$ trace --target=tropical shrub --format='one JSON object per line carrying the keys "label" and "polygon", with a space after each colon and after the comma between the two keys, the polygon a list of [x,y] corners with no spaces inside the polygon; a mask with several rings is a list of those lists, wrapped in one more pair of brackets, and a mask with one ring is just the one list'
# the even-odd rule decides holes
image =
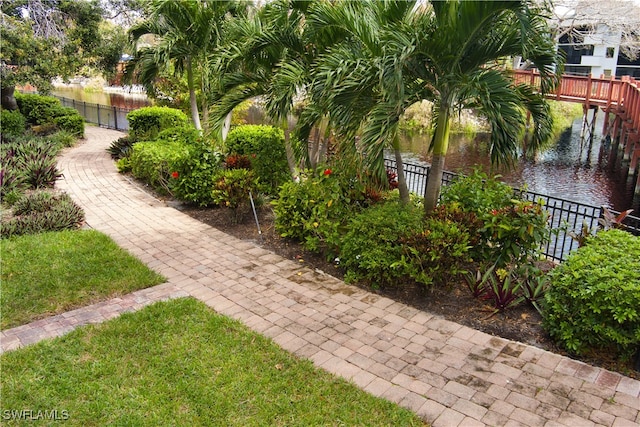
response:
{"label": "tropical shrub", "polygon": [[26,127],[26,120],[24,116],[18,110],[12,111],[3,109],[0,113],[0,127],[2,136],[5,137],[11,135],[20,135],[24,134]]}
{"label": "tropical shrub", "polygon": [[52,123],[54,118],[65,114],[61,103],[56,97],[46,96],[35,94],[24,94],[16,92],[15,97],[20,111],[25,118],[28,124],[33,125],[41,125],[49,123]]}
{"label": "tropical shrub", "polygon": [[473,245],[471,253],[474,260],[483,263],[496,264],[499,268],[511,264],[521,264],[537,257],[542,246],[551,237],[547,222],[550,215],[543,209],[542,201],[534,202],[523,199],[508,185],[475,170],[471,175],[457,179],[451,184],[443,188],[441,203],[459,207],[463,212],[472,213],[480,220],[482,225],[477,230],[480,239]]}
{"label": "tropical shrub", "polygon": [[84,220],[84,212],[66,193],[56,194],[45,192],[36,192],[25,196],[16,201],[13,207],[13,216],[0,222],[0,235],[4,238],[19,235],[78,228]]}
{"label": "tropical shrub", "polygon": [[129,136],[135,141],[147,141],[156,139],[161,131],[175,127],[187,126],[190,122],[186,114],[179,110],[166,107],[160,107],[155,106],[151,107],[145,107],[132,111],[126,115],[129,123]]}
{"label": "tropical shrub", "polygon": [[430,216],[425,221],[423,231],[406,238],[401,239],[404,250],[402,263],[405,267],[409,276],[417,282],[428,286],[434,284],[445,284],[456,276],[466,272],[465,268],[467,263],[471,261],[470,252],[472,238],[464,225],[446,219],[442,219],[435,216]]}
{"label": "tropical shrub", "polygon": [[499,181],[496,177],[490,178],[485,174],[476,169],[472,173],[467,176],[460,176],[454,180],[451,184],[443,187],[440,202],[443,204],[453,204],[457,203],[464,211],[478,214],[488,212],[494,209],[499,209],[510,206],[511,200],[515,197],[513,188]]}
{"label": "tropical shrub", "polygon": [[495,209],[480,215],[485,225],[479,230],[487,244],[480,248],[482,260],[489,260],[499,266],[504,266],[510,263],[525,264],[528,259],[538,259],[543,244],[547,242],[550,236],[548,225],[549,214],[543,207],[542,201],[536,202],[514,199],[509,206],[499,209]]}
{"label": "tropical shrub", "polygon": [[50,138],[42,138],[31,135],[12,137],[4,141],[0,150],[0,163],[3,171],[2,182],[2,193],[16,190],[21,190],[52,187],[61,174],[57,168],[55,156],[61,148],[60,141]]}
{"label": "tropical shrub", "polygon": [[189,151],[187,146],[184,142],[159,140],[148,142],[139,142],[134,145],[129,159],[131,170],[133,176],[144,181],[153,187],[157,191],[164,194],[171,194],[171,190],[169,186],[169,182],[172,177],[172,173],[176,171],[176,166],[181,160],[189,155]]}
{"label": "tropical shrub", "polygon": [[127,135],[112,142],[107,150],[111,156],[115,160],[119,160],[129,156],[134,143],[134,139]]}
{"label": "tropical shrub", "polygon": [[202,206],[206,206],[214,203],[212,191],[214,188],[216,180],[216,174],[220,171],[222,163],[222,157],[210,142],[202,138],[198,138],[185,146],[188,148],[188,155],[178,158],[172,167],[170,185],[173,194],[177,199]]}
{"label": "tropical shrub", "polygon": [[333,258],[339,253],[340,239],[345,232],[348,219],[354,215],[363,207],[364,195],[364,186],[350,173],[346,172],[340,173],[327,168],[319,168],[302,178],[299,183],[290,181],[282,185],[277,199],[273,201],[275,216],[275,230],[283,237],[290,238],[300,241],[306,249],[313,251],[324,251],[329,258]]}
{"label": "tropical shrub", "polygon": [[259,180],[262,191],[268,194],[276,194],[280,185],[290,179],[289,171],[284,142],[284,134],[282,130],[271,126],[259,125],[242,125],[230,131],[226,143],[226,150],[228,155],[240,155],[249,156],[251,160],[251,168]]}
{"label": "tropical shrub", "polygon": [[84,118],[74,108],[62,106],[61,101],[54,97],[32,94],[24,94],[16,93],[16,99],[21,113],[25,118],[27,123],[33,126],[36,133],[42,135],[48,135],[53,133],[58,130],[66,131],[77,137],[82,137],[84,134]]}
{"label": "tropical shrub", "polygon": [[551,284],[545,295],[544,308],[544,325],[551,336],[569,350],[576,353],[583,353],[593,350],[612,352],[626,359],[640,350],[640,238],[620,230],[600,231],[594,236],[587,239],[587,244],[569,256],[567,260],[549,273]]}
{"label": "tropical shrub", "polygon": [[77,137],[83,137],[84,135],[85,123],[84,119],[75,109],[71,108],[65,108],[63,107],[67,114],[60,115],[53,118],[53,122],[58,130],[66,131]]}
{"label": "tropical shrub", "polygon": [[250,193],[256,193],[257,183],[252,171],[244,169],[233,169],[231,170],[221,170],[214,179],[214,188],[212,191],[212,201],[221,206],[226,206],[233,210],[234,214],[234,221],[239,220],[241,213],[239,209],[240,207],[249,203]]}
{"label": "tropical shrub", "polygon": [[404,205],[395,200],[377,204],[363,210],[349,221],[348,230],[341,240],[339,256],[340,265],[346,269],[345,280],[350,282],[364,280],[375,286],[389,286],[398,285],[406,275],[405,269],[397,262],[401,260],[403,253],[403,247],[399,239],[420,232],[422,228],[422,210],[413,205]]}

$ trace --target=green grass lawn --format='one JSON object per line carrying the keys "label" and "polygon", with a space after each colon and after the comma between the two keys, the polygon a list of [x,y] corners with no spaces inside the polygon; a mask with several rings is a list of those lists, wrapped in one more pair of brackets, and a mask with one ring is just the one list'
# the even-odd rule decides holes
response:
{"label": "green grass lawn", "polygon": [[0,326],[3,330],[18,325],[124,294],[161,283],[165,280],[118,246],[107,235],[91,230],[53,232],[3,239],[0,243],[1,274],[2,288],[0,294],[0,307],[1,311]]}
{"label": "green grass lawn", "polygon": [[121,425],[150,426],[176,425],[265,426],[371,425],[399,426],[424,424],[417,416],[387,401],[372,396],[345,381],[314,367],[312,363],[292,356],[267,339],[250,331],[238,322],[216,314],[202,303],[189,297],[151,305],[138,312],[126,314],[102,324],[82,327],[65,336],[4,354],[0,358],[3,374],[0,390],[2,397],[1,413],[12,410],[53,411],[68,415],[67,423],[84,426]]}

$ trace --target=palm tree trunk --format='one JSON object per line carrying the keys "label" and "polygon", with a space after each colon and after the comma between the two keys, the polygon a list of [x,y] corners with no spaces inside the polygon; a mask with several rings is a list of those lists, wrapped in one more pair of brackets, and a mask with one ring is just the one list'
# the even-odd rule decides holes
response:
{"label": "palm tree trunk", "polygon": [[18,105],[14,95],[15,89],[14,85],[8,86],[1,86],[1,104],[2,108],[12,111],[14,110],[18,110]]}
{"label": "palm tree trunk", "polygon": [[192,113],[192,118],[194,125],[197,130],[202,130],[199,114],[196,96],[193,79],[193,73],[191,61],[191,58],[187,58],[187,80],[189,92],[191,113]]}
{"label": "palm tree trunk", "polygon": [[400,149],[399,140],[398,136],[397,131],[393,139],[393,146],[397,169],[398,187],[401,203],[404,205],[408,205],[410,201],[410,197],[404,172],[404,166],[402,157]]}
{"label": "palm tree trunk", "polygon": [[288,118],[285,117],[281,126],[284,132],[285,146],[285,150],[291,177],[295,176],[295,170],[296,168],[294,151],[292,145],[291,146],[289,123]]}
{"label": "palm tree trunk", "polygon": [[226,139],[229,133],[231,125],[232,119],[232,111],[231,111],[226,115],[221,131],[222,142],[226,141]]}
{"label": "palm tree trunk", "polygon": [[425,214],[431,213],[437,204],[440,191],[445,159],[448,148],[450,124],[450,110],[448,104],[442,102],[439,107],[439,112],[434,139],[434,143],[432,163],[425,191],[424,202]]}

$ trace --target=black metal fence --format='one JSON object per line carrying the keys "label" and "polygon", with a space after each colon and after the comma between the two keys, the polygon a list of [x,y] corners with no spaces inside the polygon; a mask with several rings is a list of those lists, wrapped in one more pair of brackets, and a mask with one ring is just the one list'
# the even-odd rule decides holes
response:
{"label": "black metal fence", "polygon": [[[588,205],[534,192],[517,190],[525,200],[536,201],[541,199],[550,215],[550,239],[543,249],[543,253],[547,258],[557,261],[564,261],[571,251],[578,248],[578,242],[571,237],[572,233],[580,234],[585,224],[591,232],[595,232],[601,225],[599,220],[604,218],[604,208]],[[420,195],[424,194],[430,168],[423,165],[408,163],[404,163],[404,173],[410,191]],[[640,218],[628,215],[623,221],[622,229],[640,237]],[[459,174],[445,171],[442,178],[443,185],[449,185]],[[397,162],[393,159],[384,159],[387,168],[397,171]]]}
{"label": "black metal fence", "polygon": [[89,103],[85,102],[58,96],[55,97],[61,100],[63,106],[67,107],[71,107],[75,109],[84,117],[86,122],[96,124],[99,126],[124,131],[129,131],[129,124],[126,117],[127,113],[134,110],[132,109]]}

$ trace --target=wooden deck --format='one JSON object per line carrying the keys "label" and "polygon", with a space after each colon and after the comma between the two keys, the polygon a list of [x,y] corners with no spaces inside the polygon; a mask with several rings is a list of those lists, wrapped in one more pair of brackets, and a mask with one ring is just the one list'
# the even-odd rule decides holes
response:
{"label": "wooden deck", "polygon": [[[579,76],[563,75],[562,79],[555,92],[546,94],[547,98],[560,101],[580,103],[584,106],[585,111],[598,107],[608,114],[605,124],[604,133],[610,135],[614,144],[621,152],[621,160],[629,161],[629,174],[637,174],[636,193],[640,193],[640,174],[637,170],[640,160],[640,82],[630,77],[625,76],[621,79],[609,78],[594,78],[590,76]],[[513,72],[515,83],[529,84],[535,87],[540,87],[541,78],[538,72],[534,71],[517,70]]]}

